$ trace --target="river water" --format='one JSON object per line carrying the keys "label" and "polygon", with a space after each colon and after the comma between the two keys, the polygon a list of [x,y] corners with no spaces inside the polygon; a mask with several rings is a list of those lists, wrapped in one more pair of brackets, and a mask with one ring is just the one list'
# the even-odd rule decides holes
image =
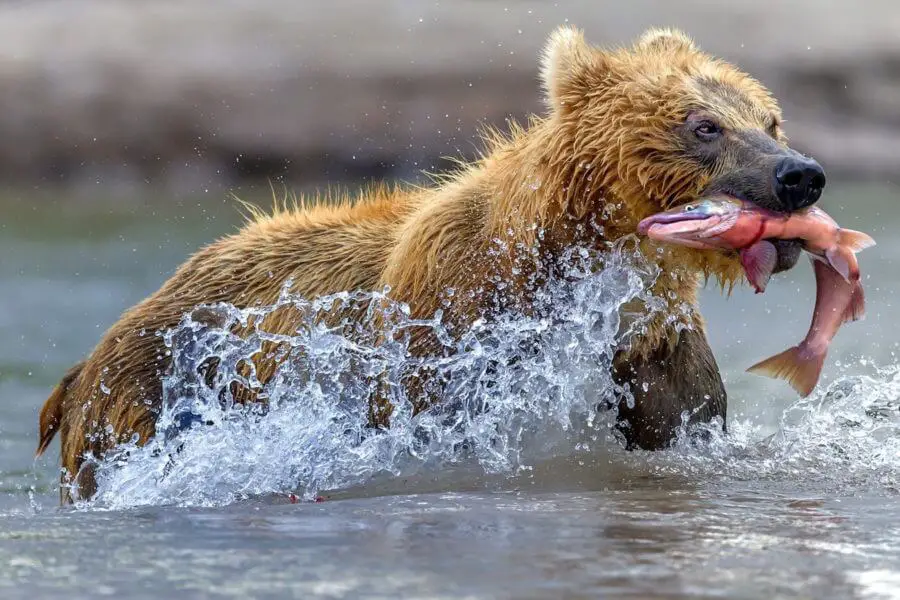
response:
{"label": "river water", "polygon": [[[661,453],[623,452],[606,432],[604,418],[583,402],[582,379],[601,389],[606,381],[571,365],[602,363],[615,295],[636,294],[624,264],[611,265],[602,278],[586,277],[560,327],[515,321],[467,356],[467,361],[441,366],[470,377],[483,355],[501,356],[507,342],[535,335],[547,343],[508,379],[478,371],[492,410],[466,414],[466,424],[451,430],[444,421],[412,421],[387,436],[346,439],[358,424],[332,411],[328,385],[342,380],[334,367],[351,352],[331,338],[306,334],[291,340],[322,360],[315,388],[286,387],[270,415],[221,419],[214,427],[192,429],[179,438],[178,466],[164,477],[157,457],[135,451],[130,466],[107,466],[99,503],[62,510],[56,506],[57,446],[34,462],[37,410],[67,366],[85,354],[122,310],[154,290],[193,249],[235,227],[240,219],[230,203],[207,200],[166,205],[101,204],[88,214],[61,199],[10,199],[4,206],[0,234],[0,585],[0,598],[110,597],[396,597],[537,598],[592,597],[677,598],[714,597],[900,598],[900,418],[900,336],[892,318],[898,282],[900,190],[885,186],[831,185],[822,206],[844,225],[872,233],[879,245],[860,255],[868,301],[867,319],[844,327],[833,344],[823,382],[811,398],[799,402],[786,385],[743,373],[747,366],[800,340],[807,329],[814,295],[811,271],[803,262],[791,273],[776,278],[762,297],[741,288],[726,298],[711,283],[702,300],[709,334],[729,389],[729,436],[714,431],[707,445],[685,443]],[[341,386],[343,403],[355,390]]]}

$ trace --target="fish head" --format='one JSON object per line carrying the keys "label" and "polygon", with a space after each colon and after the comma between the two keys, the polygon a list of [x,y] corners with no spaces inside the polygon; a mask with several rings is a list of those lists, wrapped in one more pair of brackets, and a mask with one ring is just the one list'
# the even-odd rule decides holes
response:
{"label": "fish head", "polygon": [[676,244],[701,249],[713,249],[727,247],[727,243],[722,242],[721,237],[736,224],[743,204],[734,198],[724,195],[718,195],[713,197],[703,198],[645,218],[638,225],[638,232],[656,241]]}

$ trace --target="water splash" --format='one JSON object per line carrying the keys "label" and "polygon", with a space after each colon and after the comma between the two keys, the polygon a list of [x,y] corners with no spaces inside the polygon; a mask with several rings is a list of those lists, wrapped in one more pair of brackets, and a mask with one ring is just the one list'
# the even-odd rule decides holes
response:
{"label": "water splash", "polygon": [[[317,492],[363,485],[377,475],[395,476],[462,465],[488,473],[527,473],[530,465],[552,456],[599,453],[628,468],[700,480],[781,481],[822,490],[900,490],[900,365],[880,370],[872,376],[845,377],[786,409],[778,433],[767,436],[751,421],[730,421],[727,436],[719,423],[708,424],[704,443],[682,430],[671,451],[651,453],[610,450],[612,416],[605,401],[631,395],[612,380],[609,369],[616,349],[643,326],[643,319],[624,314],[624,305],[636,298],[655,311],[667,305],[647,292],[657,273],[639,255],[623,246],[604,256],[578,248],[567,255],[562,270],[537,293],[537,309],[533,315],[507,314],[496,320],[475,322],[469,330],[455,335],[444,325],[440,311],[428,319],[411,319],[408,307],[390,300],[388,291],[340,293],[310,301],[287,292],[272,306],[240,310],[223,303],[190,313],[165,338],[173,357],[173,372],[164,380],[164,403],[155,438],[144,447],[127,443],[98,464],[98,492],[91,508],[119,508],[150,504],[217,505],[256,495],[293,491],[311,499]],[[429,370],[428,380],[443,382],[440,405],[416,415],[399,379],[420,370]],[[409,330],[426,327],[448,351],[427,360],[409,354]],[[380,388],[394,407],[389,430],[368,427],[368,399]],[[248,359],[266,351],[285,354],[280,368],[263,385]],[[266,330],[263,320],[283,309],[303,316],[296,331],[281,336]],[[233,402],[235,384],[266,399],[266,406]],[[357,319],[336,321],[323,316],[354,312]],[[208,366],[212,359],[219,364],[210,378]]]}
{"label": "water splash", "polygon": [[778,432],[765,438],[758,427],[749,421],[731,422],[727,436],[720,427],[709,426],[708,443],[698,446],[695,439],[682,432],[673,452],[648,457],[654,469],[661,474],[674,473],[699,477],[725,477],[737,480],[780,480],[822,489],[851,491],[857,489],[875,490],[893,493],[900,491],[900,364],[878,369],[873,375],[844,376],[808,398],[797,401],[784,411]]}
{"label": "water splash", "polygon": [[[505,314],[495,320],[475,322],[468,330],[455,335],[443,324],[440,311],[429,319],[411,319],[407,306],[391,301],[386,292],[346,292],[311,300],[285,292],[273,306],[239,309],[227,304],[210,305],[185,316],[178,327],[164,335],[173,357],[173,372],[164,379],[162,409],[155,438],[144,447],[127,443],[98,463],[98,491],[93,505],[116,508],[146,504],[221,504],[252,495],[294,491],[311,498],[320,490],[357,485],[380,473],[400,474],[419,469],[472,461],[487,473],[515,472],[529,459],[552,454],[577,435],[590,443],[610,434],[605,400],[630,395],[611,380],[610,367],[616,348],[642,326],[642,317],[620,318],[624,304],[637,298],[656,307],[647,290],[657,273],[634,249],[623,243],[607,254],[579,248],[568,252],[556,274],[538,290],[534,314]],[[429,381],[442,381],[441,404],[416,415],[399,379],[427,370]],[[415,358],[408,352],[411,329],[427,328],[446,349],[433,358]],[[389,430],[368,427],[368,401],[376,392],[387,395],[393,409]],[[300,316],[300,326],[288,335],[267,332],[264,319],[286,309]],[[280,367],[262,384],[249,359],[268,353],[279,354]],[[236,385],[266,399],[265,405],[234,402]],[[334,319],[349,310],[357,319]]]}

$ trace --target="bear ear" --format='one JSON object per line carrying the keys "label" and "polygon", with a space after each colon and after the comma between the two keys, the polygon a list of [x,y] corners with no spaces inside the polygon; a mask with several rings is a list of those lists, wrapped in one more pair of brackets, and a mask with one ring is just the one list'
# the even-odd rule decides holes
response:
{"label": "bear ear", "polygon": [[680,30],[669,28],[651,28],[642,35],[638,42],[637,47],[643,50],[672,51],[681,49],[686,50],[696,50],[696,47],[692,39]]}
{"label": "bear ear", "polygon": [[558,111],[573,104],[581,93],[586,91],[598,68],[602,69],[602,62],[603,53],[586,42],[581,31],[571,26],[562,26],[554,31],[544,49],[541,64],[541,78],[546,94],[546,99],[551,111]]}

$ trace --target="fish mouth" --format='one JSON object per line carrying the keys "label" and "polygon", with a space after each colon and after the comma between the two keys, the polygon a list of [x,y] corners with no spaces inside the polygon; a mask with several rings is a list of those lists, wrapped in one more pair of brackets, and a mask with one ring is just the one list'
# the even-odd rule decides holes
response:
{"label": "fish mouth", "polygon": [[640,221],[637,228],[638,234],[647,235],[652,230],[664,230],[669,225],[686,223],[691,224],[691,227],[699,229],[706,222],[716,218],[716,215],[711,215],[703,213],[699,211],[693,211],[689,212],[665,212],[650,216]]}
{"label": "fish mouth", "polygon": [[709,238],[730,228],[736,220],[738,211],[718,210],[712,212],[701,203],[711,200],[719,201],[724,205],[731,204],[739,206],[741,201],[733,196],[722,194],[699,197],[697,200],[651,216],[644,219],[638,224],[637,232],[659,242],[668,242],[700,249],[718,248]]}

